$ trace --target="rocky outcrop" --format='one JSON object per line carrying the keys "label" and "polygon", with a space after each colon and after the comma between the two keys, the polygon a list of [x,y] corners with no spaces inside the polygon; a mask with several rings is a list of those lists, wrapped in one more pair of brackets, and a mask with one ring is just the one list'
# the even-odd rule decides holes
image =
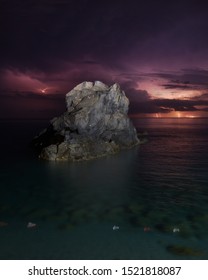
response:
{"label": "rocky outcrop", "polygon": [[128,112],[129,101],[124,92],[117,83],[109,87],[101,82],[97,81],[95,82],[84,82],[78,85],[68,93],[66,95],[66,99],[67,111],[60,116],[52,119],[48,128],[43,131],[34,139],[33,143],[40,153],[41,158],[49,160],[60,160],[65,161],[86,160],[103,156],[117,152],[122,149],[132,147],[139,144],[136,131],[127,114]]}

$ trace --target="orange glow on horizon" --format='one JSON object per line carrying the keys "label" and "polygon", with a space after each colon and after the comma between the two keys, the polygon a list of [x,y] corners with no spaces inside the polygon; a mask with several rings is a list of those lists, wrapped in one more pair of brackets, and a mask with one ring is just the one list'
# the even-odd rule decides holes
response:
{"label": "orange glow on horizon", "polygon": [[197,118],[199,116],[191,115],[187,115],[186,118]]}
{"label": "orange glow on horizon", "polygon": [[180,119],[184,118],[191,119],[204,118],[208,118],[208,113],[206,112],[197,112],[197,111],[193,113],[194,112],[180,111],[171,111],[173,112],[165,113],[150,113],[146,114],[144,113],[130,114],[130,117],[133,118],[158,118],[156,119],[165,118],[173,118]]}

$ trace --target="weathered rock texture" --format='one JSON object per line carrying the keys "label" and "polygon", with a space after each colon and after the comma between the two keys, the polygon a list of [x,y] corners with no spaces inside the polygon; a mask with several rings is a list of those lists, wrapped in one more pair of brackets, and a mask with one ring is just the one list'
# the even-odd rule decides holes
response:
{"label": "weathered rock texture", "polygon": [[117,152],[122,149],[133,147],[139,143],[137,136],[136,130],[132,124],[127,114],[128,112],[129,101],[124,92],[117,83],[109,87],[101,82],[97,81],[95,82],[84,82],[78,85],[66,95],[67,111],[59,117],[52,119],[49,127],[42,132],[34,139],[33,143],[39,150],[41,158],[49,160],[60,160],[65,161],[86,160],[103,156]]}

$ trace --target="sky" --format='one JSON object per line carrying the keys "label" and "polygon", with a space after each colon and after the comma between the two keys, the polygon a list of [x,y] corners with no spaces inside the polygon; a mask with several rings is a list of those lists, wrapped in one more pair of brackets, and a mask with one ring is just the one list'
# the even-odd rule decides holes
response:
{"label": "sky", "polygon": [[150,117],[208,117],[208,1],[162,0],[113,0],[109,1],[83,0],[0,0],[0,33],[1,37],[0,52],[0,118],[50,118],[60,114],[65,110],[65,94],[80,82],[100,80],[109,85],[118,82],[130,100],[130,111],[131,116]]}

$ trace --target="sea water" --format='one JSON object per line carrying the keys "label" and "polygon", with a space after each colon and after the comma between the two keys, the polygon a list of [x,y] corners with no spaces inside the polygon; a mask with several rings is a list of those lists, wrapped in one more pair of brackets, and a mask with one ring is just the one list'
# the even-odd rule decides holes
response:
{"label": "sea water", "polygon": [[[29,148],[29,143],[38,132],[49,124],[45,121],[26,120],[16,121],[0,121],[1,136],[0,143],[1,147],[0,166],[0,259],[133,259],[208,259],[208,126],[208,119],[132,119],[135,126],[140,133],[144,143],[137,147],[112,156],[90,161],[73,163],[55,162],[50,162],[39,160],[35,153]],[[28,223],[33,223],[34,227],[28,227]]]}

